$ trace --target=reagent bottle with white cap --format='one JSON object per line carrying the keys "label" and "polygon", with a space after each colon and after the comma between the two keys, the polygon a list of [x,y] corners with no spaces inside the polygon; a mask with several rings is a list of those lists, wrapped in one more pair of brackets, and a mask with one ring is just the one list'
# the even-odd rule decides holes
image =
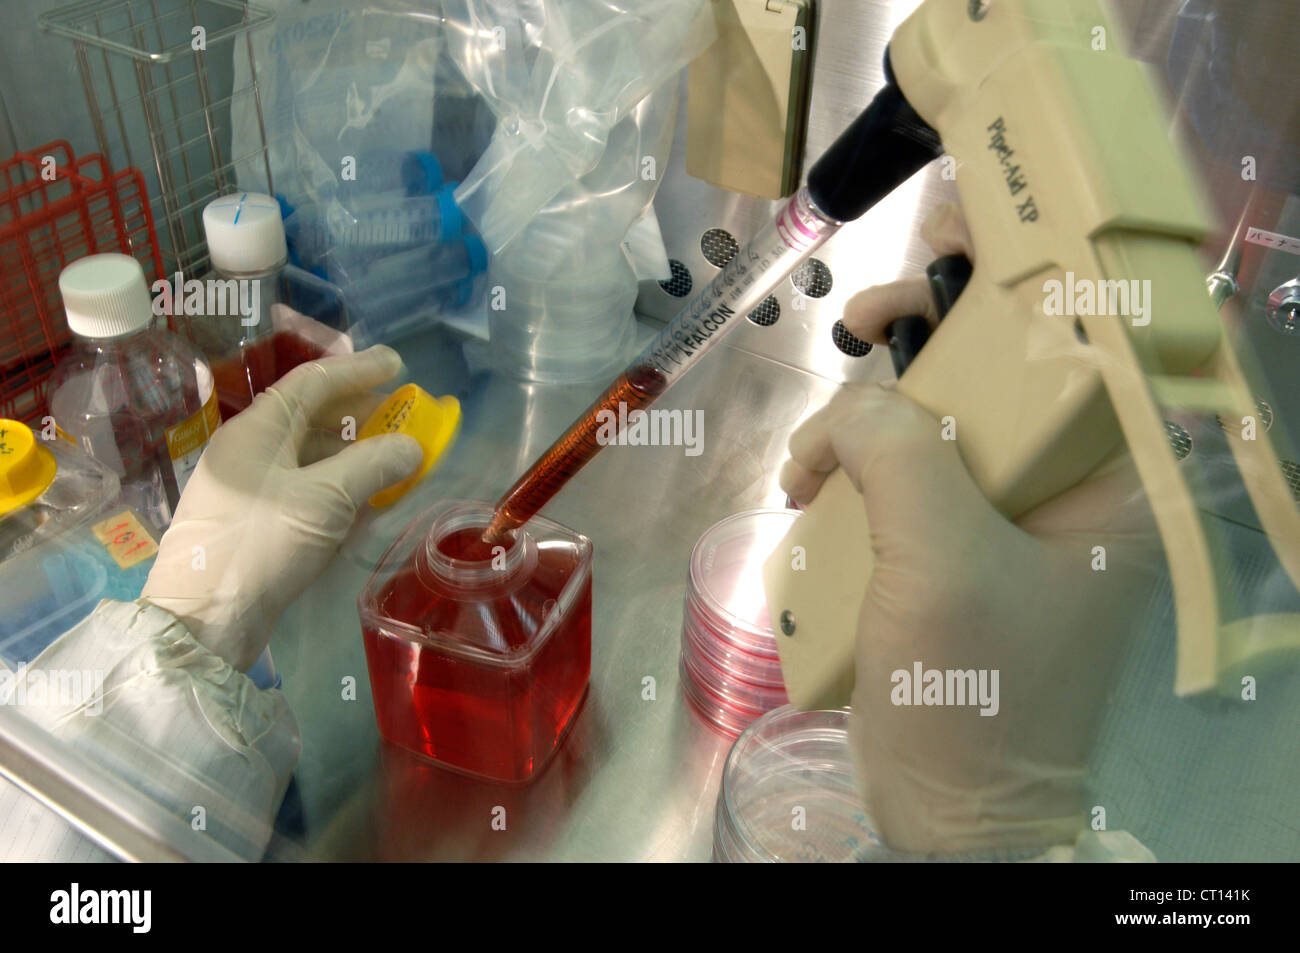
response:
{"label": "reagent bottle with white cap", "polygon": [[54,423],[85,450],[120,476],[123,498],[160,531],[167,527],[180,495],[220,418],[211,368],[197,348],[156,321],[145,276],[138,260],[123,254],[95,254],[72,263],[63,270],[58,280],[73,341],[51,376],[49,406]]}

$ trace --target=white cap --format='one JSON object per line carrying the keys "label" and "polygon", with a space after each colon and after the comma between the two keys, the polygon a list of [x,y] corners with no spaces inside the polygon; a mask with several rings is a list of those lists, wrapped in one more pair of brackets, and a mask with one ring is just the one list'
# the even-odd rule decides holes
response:
{"label": "white cap", "polygon": [[59,277],[59,286],[69,328],[77,335],[94,338],[115,337],[136,331],[148,325],[153,317],[150,294],[142,267],[137,260],[124,254],[106,253],[85,257],[65,267]]}
{"label": "white cap", "polygon": [[270,271],[282,265],[287,257],[285,233],[278,202],[268,195],[249,192],[237,192],[215,198],[203,210],[203,222],[212,267],[228,274],[254,274]]}

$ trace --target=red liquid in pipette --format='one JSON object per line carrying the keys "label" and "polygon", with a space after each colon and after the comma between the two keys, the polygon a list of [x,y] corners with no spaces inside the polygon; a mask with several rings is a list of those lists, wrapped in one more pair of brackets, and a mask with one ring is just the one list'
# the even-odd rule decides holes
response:
{"label": "red liquid in pipette", "polygon": [[605,419],[601,412],[609,411],[619,420],[620,403],[625,406],[627,415],[647,407],[667,388],[668,380],[659,369],[649,364],[641,364],[624,372],[532,466],[498,502],[490,525],[483,535],[484,540],[498,540],[507,532],[522,525],[539,511],[602,447],[597,437]]}

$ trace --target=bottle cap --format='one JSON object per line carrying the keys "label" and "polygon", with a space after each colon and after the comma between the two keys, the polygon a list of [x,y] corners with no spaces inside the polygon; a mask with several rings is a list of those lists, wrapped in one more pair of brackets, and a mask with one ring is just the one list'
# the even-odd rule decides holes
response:
{"label": "bottle cap", "polygon": [[438,159],[431,152],[423,150],[408,152],[404,158],[401,169],[403,185],[408,196],[426,195],[434,192],[443,182],[443,173]]}
{"label": "bottle cap", "polygon": [[115,337],[136,331],[148,325],[153,317],[150,293],[142,267],[136,259],[116,252],[86,256],[64,268],[59,277],[59,285],[69,328],[77,335],[94,338]]}
{"label": "bottle cap", "polygon": [[462,233],[464,222],[464,216],[455,199],[454,193],[459,183],[449,183],[437,190],[435,197],[436,204],[440,214],[441,240],[446,241],[456,238]]}
{"label": "bottle cap", "polygon": [[420,466],[410,477],[372,496],[369,501],[373,507],[387,506],[399,499],[430,472],[454,440],[458,432],[461,414],[459,401],[453,395],[436,398],[412,382],[395,390],[364,423],[358,435],[359,440],[383,434],[402,433],[415,437],[424,452]]}
{"label": "bottle cap", "polygon": [[23,506],[35,499],[53,482],[58,467],[53,452],[38,443],[29,427],[15,420],[0,418],[0,514],[6,514]]}
{"label": "bottle cap", "polygon": [[462,240],[465,246],[470,266],[470,272],[471,276],[480,274],[487,270],[488,262],[488,252],[482,240],[477,234],[471,232],[465,234]]}
{"label": "bottle cap", "polygon": [[254,274],[275,270],[287,260],[287,249],[280,203],[267,194],[240,192],[218,197],[210,202],[203,210],[203,223],[211,262],[214,268],[228,274]]}

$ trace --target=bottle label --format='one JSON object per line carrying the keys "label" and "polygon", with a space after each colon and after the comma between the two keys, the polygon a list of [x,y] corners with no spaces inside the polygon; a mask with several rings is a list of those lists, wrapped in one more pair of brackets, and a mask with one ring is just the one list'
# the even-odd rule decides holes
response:
{"label": "bottle label", "polygon": [[132,510],[125,510],[92,526],[92,532],[103,545],[122,570],[128,569],[158,553],[158,544]]}
{"label": "bottle label", "polygon": [[197,465],[202,452],[220,421],[217,396],[214,388],[200,410],[183,421],[166,430],[166,434],[169,452],[179,492],[183,492],[190,476]]}

